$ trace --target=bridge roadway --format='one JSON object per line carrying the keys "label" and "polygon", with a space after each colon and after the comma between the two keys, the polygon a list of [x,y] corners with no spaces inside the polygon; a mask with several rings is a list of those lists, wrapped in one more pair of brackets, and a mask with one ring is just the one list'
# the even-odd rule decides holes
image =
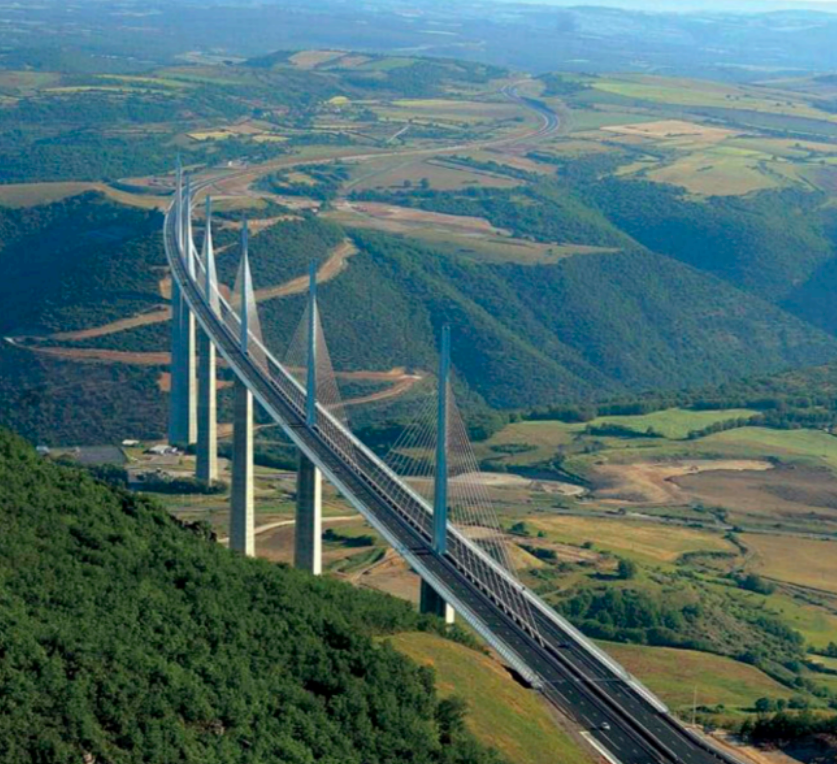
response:
{"label": "bridge roadway", "polygon": [[[551,615],[548,606],[532,607],[536,630],[526,616],[503,600],[485,582],[498,577],[491,564],[457,533],[449,529],[449,553],[442,558],[431,552],[431,517],[416,495],[401,483],[369,452],[350,443],[351,436],[335,437],[334,427],[305,426],[305,393],[295,380],[280,369],[272,369],[261,352],[244,353],[233,326],[213,311],[178,253],[175,237],[175,215],[169,213],[165,225],[165,245],[172,272],[197,320],[238,376],[297,445],[406,560],[458,610],[514,666],[555,705],[578,721],[611,757],[622,764],[649,764],[653,762],[684,762],[688,764],[739,764],[733,759],[686,730],[668,714],[659,710],[611,667],[585,647]],[[193,194],[209,183],[193,186]],[[320,408],[320,418],[329,415]]]}

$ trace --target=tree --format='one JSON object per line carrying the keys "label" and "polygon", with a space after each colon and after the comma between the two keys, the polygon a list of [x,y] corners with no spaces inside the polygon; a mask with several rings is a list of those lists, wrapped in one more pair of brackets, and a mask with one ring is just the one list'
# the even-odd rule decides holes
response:
{"label": "tree", "polygon": [[774,593],[776,586],[771,582],[767,581],[760,576],[754,573],[749,573],[743,578],[739,579],[739,586],[743,589],[761,594],[768,595]]}
{"label": "tree", "polygon": [[767,697],[762,697],[757,700],[754,705],[756,711],[761,714],[765,714],[776,710],[776,705],[774,701]]}
{"label": "tree", "polygon": [[510,533],[517,535],[524,536],[530,536],[531,532],[526,522],[520,521],[513,524],[510,528]]}
{"label": "tree", "polygon": [[622,558],[619,561],[617,569],[617,574],[620,579],[627,580],[635,578],[637,573],[637,564],[630,560]]}
{"label": "tree", "polygon": [[451,696],[439,702],[436,712],[436,717],[440,733],[440,739],[444,744],[449,743],[451,739],[463,733],[465,728],[465,719],[468,709],[467,702],[459,696]]}

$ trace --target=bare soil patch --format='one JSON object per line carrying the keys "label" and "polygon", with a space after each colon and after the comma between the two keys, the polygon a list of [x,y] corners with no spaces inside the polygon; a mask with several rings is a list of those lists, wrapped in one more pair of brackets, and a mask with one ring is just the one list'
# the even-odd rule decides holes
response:
{"label": "bare soil patch", "polygon": [[663,504],[681,504],[688,501],[689,495],[675,479],[685,476],[711,472],[713,482],[717,481],[719,472],[764,472],[773,468],[772,463],[761,460],[729,460],[687,460],[667,462],[642,462],[624,465],[601,465],[596,467],[593,474],[596,497],[610,503]]}
{"label": "bare soil patch", "polygon": [[39,347],[30,347],[33,351],[47,355],[83,362],[98,362],[121,363],[144,366],[166,366],[170,364],[170,352],[133,352],[97,349],[66,348],[50,347],[43,348]]}
{"label": "bare soil patch", "polygon": [[384,560],[372,566],[357,577],[357,583],[362,586],[384,592],[403,599],[417,603],[419,598],[420,580],[418,575],[410,569],[409,565],[392,550],[388,550]]}
{"label": "bare soil patch", "polygon": [[100,326],[82,330],[56,333],[49,336],[50,339],[61,341],[76,341],[95,338],[120,332],[139,327],[171,320],[171,308],[162,308],[130,318],[123,319]]}
{"label": "bare soil patch", "polygon": [[623,135],[643,137],[655,139],[674,139],[687,138],[692,140],[697,139],[709,143],[714,143],[739,134],[737,132],[717,127],[687,122],[679,120],[661,120],[663,121],[612,126],[606,126],[600,129],[604,131]]}
{"label": "bare soil patch", "polygon": [[394,224],[393,230],[397,231],[406,226],[438,226],[467,233],[511,236],[511,232],[494,227],[489,221],[483,218],[464,216],[458,216],[373,202],[342,202],[337,205],[338,209],[351,211]]}
{"label": "bare soil patch", "polygon": [[837,522],[837,477],[828,469],[800,466],[784,465],[776,469],[767,471],[718,472],[710,474],[695,474],[679,476],[671,480],[684,492],[706,504],[712,504],[734,509],[737,513],[754,518],[785,519],[799,519],[801,515],[814,520]]}

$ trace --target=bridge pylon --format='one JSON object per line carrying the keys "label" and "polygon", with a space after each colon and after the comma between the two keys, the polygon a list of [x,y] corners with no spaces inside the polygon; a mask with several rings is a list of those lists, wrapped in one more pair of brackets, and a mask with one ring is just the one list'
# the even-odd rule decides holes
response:
{"label": "bridge pylon", "polygon": [[[450,354],[450,328],[446,324],[442,330],[438,385],[436,452],[435,469],[433,517],[433,551],[442,557],[447,551],[448,505],[448,459],[450,419],[448,401],[451,363]],[[454,623],[455,613],[452,607],[426,581],[421,580],[420,607],[421,612],[434,614],[443,618],[449,624]]]}
{"label": "bridge pylon", "polygon": [[254,503],[254,463],[253,459],[254,441],[253,412],[253,395],[245,384],[237,378],[234,384],[234,414],[230,529],[230,548],[247,556],[255,556]]}
{"label": "bridge pylon", "polygon": [[[198,435],[196,469],[196,477],[200,480],[209,483],[218,480],[217,435],[217,394],[216,371],[217,363],[215,346],[209,337],[203,330],[199,328],[199,368]],[[211,198],[207,195],[205,231],[202,254],[202,263],[204,271],[204,291],[209,305],[217,315],[220,311],[211,227]]]}
{"label": "bridge pylon", "polygon": [[[319,469],[304,454],[300,453],[297,480],[297,494],[295,536],[295,552],[294,561],[295,567],[319,576],[322,571],[322,477]],[[309,427],[315,426],[317,421],[317,406],[318,326],[316,280],[316,262],[312,260],[309,271],[309,297],[307,351],[306,396],[306,420]]]}
{"label": "bridge pylon", "polygon": [[[255,556],[254,507],[254,455],[253,396],[246,384],[236,378],[234,386],[234,412],[230,534],[230,548],[249,556]],[[243,221],[241,242],[242,256],[237,301],[239,305],[240,333],[239,339],[241,350],[245,356],[249,355],[252,329],[259,324],[255,312],[255,300],[249,264],[249,240],[247,222]]]}

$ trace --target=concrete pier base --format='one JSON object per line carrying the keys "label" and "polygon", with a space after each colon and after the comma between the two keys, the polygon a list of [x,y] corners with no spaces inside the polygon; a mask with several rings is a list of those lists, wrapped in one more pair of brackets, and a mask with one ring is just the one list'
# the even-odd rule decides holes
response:
{"label": "concrete pier base", "polygon": [[449,624],[453,624],[455,620],[455,612],[452,606],[428,584],[423,580],[421,581],[420,604],[420,612],[427,614],[434,614],[444,619],[445,623]]}
{"label": "concrete pier base", "polygon": [[208,483],[218,480],[217,436],[216,349],[207,334],[199,329],[199,388],[198,411],[198,430],[196,478]]}
{"label": "concrete pier base", "polygon": [[322,479],[320,470],[304,455],[300,454],[297,483],[296,531],[295,536],[295,567],[319,576],[322,571]]}
{"label": "concrete pier base", "polygon": [[249,556],[255,556],[254,511],[254,479],[253,456],[254,429],[253,424],[253,395],[242,382],[236,380],[234,388],[234,421],[230,529],[230,548]]}

